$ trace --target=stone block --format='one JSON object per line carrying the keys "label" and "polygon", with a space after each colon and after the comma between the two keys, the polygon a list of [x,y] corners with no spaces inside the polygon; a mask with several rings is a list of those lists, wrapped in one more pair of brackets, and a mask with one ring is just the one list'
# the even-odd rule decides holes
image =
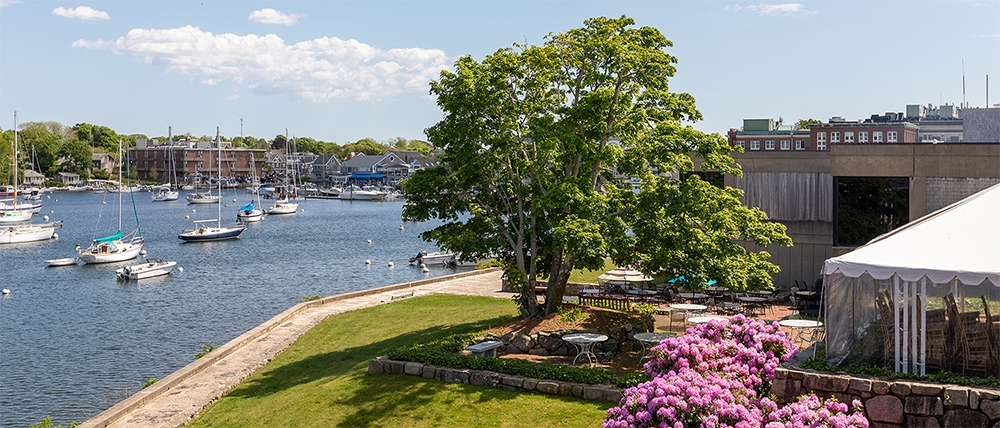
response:
{"label": "stone block", "polygon": [[505,348],[505,353],[510,354],[520,354],[524,353],[524,352],[512,343],[508,343],[508,344]]}
{"label": "stone block", "polygon": [[579,384],[572,384],[571,389],[571,395],[579,398],[583,396],[583,392],[584,388],[583,385]]}
{"label": "stone block", "polygon": [[912,394],[918,395],[935,396],[939,395],[944,388],[940,385],[922,384],[911,384],[910,386]]}
{"label": "stone block", "polygon": [[979,403],[979,396],[978,392],[974,390],[970,390],[969,393],[969,408],[974,410],[978,409]]}
{"label": "stone block", "polygon": [[421,374],[423,378],[434,379],[437,368],[435,366],[425,365],[422,370],[422,374]]}
{"label": "stone block", "polygon": [[901,400],[897,397],[890,395],[877,396],[866,401],[864,405],[869,417],[873,421],[895,423],[899,423],[903,421],[903,405]]}
{"label": "stone block", "polygon": [[786,369],[781,368],[777,368],[775,372],[775,379],[784,379],[788,378],[789,374],[788,370]]}
{"label": "stone block", "polygon": [[909,396],[905,398],[904,407],[904,412],[908,414],[931,416],[939,416],[944,414],[944,408],[942,400],[938,397],[916,396]]}
{"label": "stone block", "polygon": [[559,385],[557,382],[549,381],[539,381],[535,387],[537,391],[549,394],[554,394],[558,393],[559,389]]}
{"label": "stone block", "polygon": [[[991,419],[996,419],[1000,418],[1000,401],[994,400],[980,400],[979,406],[979,410],[983,412],[985,415]],[[979,393],[982,394],[981,390]]]}
{"label": "stone block", "polygon": [[789,403],[795,401],[798,396],[801,395],[801,381],[789,378],[781,380],[775,380],[772,382],[771,391],[778,403]]}
{"label": "stone block", "polygon": [[879,395],[884,395],[890,392],[890,383],[883,381],[872,381],[872,393]]}
{"label": "stone block", "polygon": [[534,347],[534,340],[529,336],[522,334],[515,334],[513,338],[511,339],[510,344],[513,345],[522,352],[527,352]]}
{"label": "stone block", "polygon": [[982,390],[976,390],[979,395],[981,400],[997,400],[1000,396],[996,393],[990,391]]}
{"label": "stone block", "polygon": [[501,375],[501,384],[518,388],[522,388],[523,383],[525,378],[518,376],[505,375]]}
{"label": "stone block", "polygon": [[537,379],[531,378],[526,378],[523,380],[522,387],[526,390],[535,390],[537,385],[539,381]]}
{"label": "stone block", "polygon": [[584,385],[583,388],[582,397],[587,400],[620,403],[622,396],[622,392],[616,388],[605,386]]}
{"label": "stone block", "polygon": [[982,412],[966,409],[952,409],[947,412],[942,419],[942,427],[947,428],[986,427],[990,421]]}
{"label": "stone block", "polygon": [[382,362],[378,359],[374,359],[370,361],[369,366],[367,373],[370,375],[380,375],[385,373]]}
{"label": "stone block", "polygon": [[969,399],[969,390],[964,388],[945,388],[943,400],[944,400],[944,405],[950,407],[968,407]]}
{"label": "stone block", "polygon": [[857,393],[870,392],[872,388],[872,381],[867,379],[851,378],[849,384],[848,389]]}
{"label": "stone block", "polygon": [[870,422],[869,428],[900,428],[903,426],[899,424],[894,424],[881,422]]}
{"label": "stone block", "polygon": [[901,397],[905,397],[911,394],[911,384],[904,382],[896,382],[891,385],[890,390],[894,395]]}
{"label": "stone block", "polygon": [[396,374],[403,374],[405,365],[406,362],[401,361],[389,360],[389,373]]}
{"label": "stone block", "polygon": [[805,376],[802,382],[803,387],[809,390],[835,392],[845,392],[850,384],[850,378],[845,376],[835,376],[810,373]]}
{"label": "stone block", "polygon": [[528,352],[529,355],[542,356],[548,356],[550,353],[546,348],[542,347],[532,347]]}
{"label": "stone block", "polygon": [[920,416],[908,415],[906,418],[906,426],[914,428],[941,428],[941,426],[937,419],[937,418],[926,416]]}
{"label": "stone block", "polygon": [[406,362],[404,365],[404,373],[408,375],[418,375],[422,374],[424,364],[416,362]]}

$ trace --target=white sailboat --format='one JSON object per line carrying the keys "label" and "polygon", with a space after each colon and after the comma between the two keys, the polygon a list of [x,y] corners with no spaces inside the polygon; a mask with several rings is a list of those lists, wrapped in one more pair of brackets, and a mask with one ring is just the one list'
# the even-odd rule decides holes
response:
{"label": "white sailboat", "polygon": [[286,172],[290,169],[292,170],[290,177],[291,184],[285,186],[281,193],[280,198],[275,199],[274,203],[267,210],[267,215],[277,215],[294,214],[298,208],[298,203],[290,201],[289,197],[294,198],[296,194],[295,179],[295,170],[291,166],[289,161],[290,155],[287,141],[287,129],[286,131]]}
{"label": "white sailboat", "polygon": [[[77,248],[80,261],[90,264],[118,262],[136,258],[142,250],[144,243],[144,238],[141,233],[137,218],[136,231],[126,236],[122,234],[122,192],[118,192],[118,213],[117,217],[118,229],[115,234],[94,239],[90,246],[85,249]],[[119,142],[118,160],[119,164],[119,184],[122,178],[123,168],[122,152],[123,148],[121,142]]]}
{"label": "white sailboat", "polygon": [[[203,220],[194,220],[195,225],[194,229],[182,231],[177,237],[186,242],[202,242],[226,240],[238,238],[241,233],[247,229],[242,224],[235,227],[223,227],[221,220],[221,203],[218,206],[218,215],[217,219]],[[221,136],[217,127],[217,135],[216,144],[218,148],[218,170],[221,178]],[[222,189],[222,180],[217,180],[220,196]],[[216,225],[210,224],[217,221]]]}
{"label": "white sailboat", "polygon": [[17,180],[18,176],[17,169],[17,160],[18,156],[17,147],[17,120],[15,111],[14,140],[12,147],[12,167],[13,185],[9,188],[13,199],[8,199],[0,200],[0,223],[13,223],[29,221],[33,215],[33,210],[22,207],[17,202],[18,189]]}
{"label": "white sailboat", "polygon": [[[237,215],[237,220],[242,223],[257,222],[261,221],[264,216],[264,212],[261,208],[260,195],[259,191],[255,190],[251,192],[255,195],[256,200],[251,199],[250,203],[239,208]],[[254,153],[250,150],[249,154],[250,158],[250,165],[252,177],[252,189],[259,189],[260,184],[256,174]],[[241,142],[242,140],[242,120],[241,118]]]}
{"label": "white sailboat", "polygon": [[176,162],[173,151],[172,131],[172,127],[168,127],[168,135],[169,147],[168,152],[170,163],[170,173],[167,184],[159,187],[153,192],[152,200],[162,202],[167,201],[171,201],[179,199],[179,193],[175,187],[176,181]]}
{"label": "white sailboat", "polygon": [[[48,240],[55,235],[55,228],[62,228],[62,221],[43,224],[13,224],[6,226],[0,226],[0,244],[8,244]],[[12,209],[0,211],[0,223],[18,223],[30,220],[33,210],[20,208],[16,202],[17,194],[17,115],[15,111],[14,118],[13,160],[12,164],[13,176],[13,200]]]}

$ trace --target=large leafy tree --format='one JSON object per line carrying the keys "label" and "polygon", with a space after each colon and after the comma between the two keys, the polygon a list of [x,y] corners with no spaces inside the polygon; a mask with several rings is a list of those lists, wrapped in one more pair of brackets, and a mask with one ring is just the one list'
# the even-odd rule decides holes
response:
{"label": "large leafy tree", "polygon": [[[444,224],[421,235],[446,249],[461,252],[464,259],[495,258],[502,262],[509,282],[520,289],[521,314],[528,317],[554,312],[573,268],[600,269],[606,256],[620,265],[631,265],[647,273],[682,274],[697,284],[709,277],[734,290],[772,287],[770,274],[778,271],[766,252],[751,253],[736,243],[739,239],[762,245],[791,243],[780,224],[768,222],[765,213],[739,204],[739,190],[712,186],[693,175],[697,159],[701,169],[740,175],[726,140],[717,134],[704,134],[683,123],[702,119],[691,95],[669,92],[667,79],[674,75],[676,59],[664,51],[673,44],[655,28],[634,26],[632,18],[588,19],[582,28],[548,36],[542,46],[515,45],[498,51],[479,62],[467,56],[457,60],[454,71],[445,71],[430,85],[445,118],[425,131],[432,145],[442,149],[439,168],[418,170],[405,185],[408,199],[403,216],[419,220],[440,219]],[[539,305],[534,287],[545,285],[545,305]],[[636,192],[625,178],[638,178],[641,184]]]}

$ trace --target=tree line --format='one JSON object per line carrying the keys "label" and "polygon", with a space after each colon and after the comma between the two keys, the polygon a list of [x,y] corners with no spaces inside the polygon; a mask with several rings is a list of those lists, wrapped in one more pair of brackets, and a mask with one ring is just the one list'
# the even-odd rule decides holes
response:
{"label": "tree line", "polygon": [[[135,147],[137,139],[149,139],[163,144],[171,138],[167,136],[150,137],[144,134],[120,134],[105,126],[84,123],[68,126],[52,121],[39,121],[19,124],[17,132],[19,183],[23,178],[23,169],[30,169],[50,177],[60,172],[79,173],[82,179],[89,179],[93,153],[107,153],[116,158],[120,141],[126,150]],[[352,153],[362,153],[366,155],[381,155],[390,150],[412,150],[426,156],[432,155],[434,149],[430,144],[419,140],[409,140],[400,137],[381,142],[368,138],[342,144],[322,141],[307,137],[288,138],[281,134],[269,139],[251,136],[220,137],[223,141],[231,143],[235,147],[242,148],[288,150],[299,152],[333,155],[344,161]],[[0,130],[0,174],[6,181],[11,179],[14,130]],[[204,135],[196,137],[190,133],[172,136],[174,141],[188,140],[213,141],[216,137]]]}

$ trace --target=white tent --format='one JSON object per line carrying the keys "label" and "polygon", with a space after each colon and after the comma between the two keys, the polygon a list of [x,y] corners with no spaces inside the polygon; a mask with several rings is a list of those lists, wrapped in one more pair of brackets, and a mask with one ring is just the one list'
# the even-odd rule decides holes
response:
{"label": "white tent", "polygon": [[977,294],[997,293],[979,285],[1000,285],[1000,257],[996,246],[1000,241],[1000,185],[996,185],[881,236],[847,254],[827,260],[824,265],[827,324],[827,357],[837,363],[853,352],[850,348],[878,317],[873,305],[875,289],[890,290],[895,310],[895,370],[908,372],[912,362],[912,370],[923,374],[925,357],[924,317],[918,315],[926,313],[928,300],[938,293],[966,296],[969,286],[978,288]]}

